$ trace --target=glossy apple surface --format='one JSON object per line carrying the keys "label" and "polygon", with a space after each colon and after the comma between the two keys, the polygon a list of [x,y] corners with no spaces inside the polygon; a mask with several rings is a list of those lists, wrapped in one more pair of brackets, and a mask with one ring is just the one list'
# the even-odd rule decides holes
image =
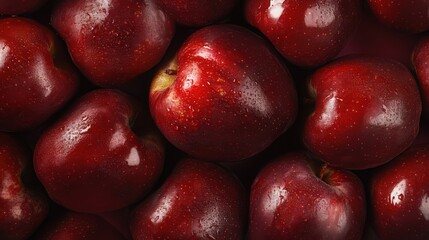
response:
{"label": "glossy apple surface", "polygon": [[429,239],[429,144],[411,147],[398,157],[387,164],[382,166],[375,171],[370,187],[370,203],[372,207],[372,214],[371,218],[376,233],[380,240],[387,239]]}
{"label": "glossy apple surface", "polygon": [[175,58],[155,76],[150,91],[150,107],[152,115],[157,125],[163,134],[173,145],[196,158],[217,161],[227,161],[240,160],[256,154],[263,150],[285,131],[293,122],[297,113],[297,96],[291,76],[286,68],[280,61],[269,46],[264,40],[245,28],[235,25],[213,25],[202,29],[191,35],[178,52]]}
{"label": "glossy apple surface", "polygon": [[428,12],[429,6],[429,1],[425,0],[414,0],[411,2],[408,0],[368,0],[369,5],[375,16],[383,23],[393,28],[413,33],[417,33],[422,32],[429,30],[429,16]]}
{"label": "glossy apple surface", "polygon": [[34,232],[43,221],[47,215],[49,210],[48,199],[42,191],[41,187],[37,185],[31,161],[31,152],[20,142],[16,138],[4,133],[0,133],[0,239],[5,240],[27,239]]}
{"label": "glossy apple surface", "polygon": [[428,118],[429,116],[429,59],[429,37],[423,37],[416,45],[413,52],[412,56],[412,60],[415,71],[417,76],[417,80],[419,84],[422,97],[423,107],[423,112]]}
{"label": "glossy apple surface", "polygon": [[148,191],[159,177],[163,166],[163,152],[162,145],[158,143],[154,137],[150,136],[139,138],[130,128],[137,114],[136,109],[129,97],[123,93],[115,90],[96,90],[86,94],[76,103],[56,122],[44,132],[37,143],[34,155],[34,162],[36,173],[51,198],[62,206],[75,211],[96,213],[110,211],[125,207],[141,199]]}
{"label": "glossy apple surface", "polygon": [[88,79],[97,85],[106,87],[122,85],[153,67],[160,61],[169,45],[174,33],[174,24],[152,0],[139,1],[135,0],[111,0],[107,1],[95,0],[65,0],[57,3],[52,13],[52,25],[66,42],[74,62]]}
{"label": "glossy apple surface", "polygon": [[152,195],[141,203],[135,210],[130,224],[132,236],[134,240],[155,239],[243,239],[245,230],[246,212],[246,198],[243,186],[231,173],[213,163],[190,159],[186,159],[179,162],[161,187]]}
{"label": "glossy apple surface", "polygon": [[68,56],[54,33],[44,26],[32,20],[24,18],[10,18],[1,18],[0,21],[0,131],[21,131],[28,130],[35,127],[48,119],[51,115],[57,111],[73,96],[77,89],[78,83],[78,78]]}
{"label": "glossy apple surface", "polygon": [[400,63],[383,58],[355,56],[340,59],[317,70],[310,80],[310,90],[314,96],[315,105],[313,113],[308,117],[304,131],[303,139],[307,147],[320,159],[334,166],[350,169],[364,169],[378,166],[391,160],[411,145],[418,133],[421,113],[421,104],[420,95],[416,81],[410,71]]}
{"label": "glossy apple surface", "polygon": [[95,215],[83,213],[79,213],[65,210],[62,212],[58,213],[50,218],[39,230],[34,238],[36,240],[90,240],[94,239],[113,240],[125,240],[125,237],[108,223],[101,218]]}
{"label": "glossy apple surface", "polygon": [[17,14],[21,14],[34,11],[38,9],[45,4],[48,0],[12,0],[14,1],[7,0],[3,0],[1,1],[0,2],[0,14],[8,15]]}
{"label": "glossy apple surface", "polygon": [[365,197],[363,185],[357,176],[345,170],[336,169],[313,161],[307,154],[301,152],[284,155],[264,167],[257,176],[251,188],[249,218],[249,240],[274,239],[361,239],[364,228],[366,213]]}
{"label": "glossy apple surface", "polygon": [[320,65],[334,58],[341,50],[359,23],[361,12],[361,1],[357,0],[303,0],[299,1],[279,0],[251,0],[246,2],[245,14],[247,21],[261,31],[272,43],[286,59],[296,65],[307,67],[311,67]]}
{"label": "glossy apple surface", "polygon": [[238,4],[238,0],[157,0],[158,3],[165,12],[173,19],[178,23],[183,25],[192,26],[202,26],[206,25],[222,20],[228,16],[232,11],[234,7]]}

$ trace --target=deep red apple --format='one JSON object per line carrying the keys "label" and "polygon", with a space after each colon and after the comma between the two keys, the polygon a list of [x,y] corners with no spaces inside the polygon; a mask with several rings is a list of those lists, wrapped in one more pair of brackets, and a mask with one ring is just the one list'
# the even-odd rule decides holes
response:
{"label": "deep red apple", "polygon": [[152,115],[159,128],[164,135],[173,145],[196,158],[221,161],[240,160],[255,155],[267,147],[293,123],[297,112],[297,94],[291,77],[287,69],[273,52],[266,41],[243,27],[235,25],[213,25],[199,30],[190,36],[178,52],[175,58],[166,66],[160,70],[153,80],[150,92],[150,106]]}
{"label": "deep red apple", "polygon": [[158,3],[172,19],[174,19],[177,23],[189,26],[202,26],[210,24],[221,20],[228,16],[232,12],[233,8],[238,4],[238,0],[157,0]]}
{"label": "deep red apple", "polygon": [[68,211],[64,211],[59,213],[58,213],[47,221],[38,231],[34,239],[37,240],[91,240],[95,239],[112,240],[125,240],[126,238],[118,231],[101,218],[95,215]]}
{"label": "deep red apple", "polygon": [[423,103],[423,113],[429,118],[429,37],[425,36],[419,41],[414,48],[412,56],[412,60],[415,71],[417,76],[417,80],[419,84]]}
{"label": "deep red apple", "polygon": [[334,58],[341,50],[345,45],[359,22],[361,13],[361,0],[302,0],[298,1],[280,0],[249,0],[246,4],[245,12],[246,18],[249,23],[257,28],[267,37],[286,59],[295,64],[300,66],[311,67],[320,65]]}
{"label": "deep red apple", "polygon": [[231,173],[213,163],[190,159],[186,159],[179,162],[161,187],[152,195],[141,203],[135,210],[130,224],[133,240],[168,239],[244,239],[247,203],[243,186]]}
{"label": "deep red apple", "polygon": [[359,240],[363,236],[366,214],[365,195],[363,186],[359,178],[351,172],[323,165],[313,160],[306,154],[301,151],[284,155],[264,167],[257,176],[251,188],[250,200],[249,231],[249,240],[270,239],[338,239]]}
{"label": "deep red apple", "polygon": [[78,77],[65,50],[53,32],[44,26],[32,20],[24,18],[11,18],[6,18],[0,19],[0,97],[0,131],[22,131],[31,129],[42,123],[58,110],[73,96],[77,89],[78,83]]}
{"label": "deep red apple", "polygon": [[153,0],[111,0],[107,1],[93,0],[65,0],[57,3],[52,13],[52,24],[66,42],[72,57],[75,63],[88,79],[97,85],[104,86],[115,86],[122,85],[153,67],[160,61],[169,45],[174,33],[174,24],[164,12],[160,10]]}
{"label": "deep red apple", "polygon": [[48,199],[42,191],[42,189],[37,183],[32,166],[31,157],[31,152],[20,142],[16,138],[4,133],[0,133],[0,239],[5,240],[27,239],[32,234],[47,216],[49,207]]}
{"label": "deep red apple", "polygon": [[17,14],[21,14],[34,11],[38,9],[45,4],[48,0],[1,0],[0,3],[0,15],[3,14],[8,15]]}
{"label": "deep red apple", "polygon": [[382,166],[375,171],[370,187],[370,204],[372,207],[372,218],[374,229],[380,240],[408,239],[412,240],[423,239],[429,239],[429,145],[412,146],[398,157],[387,164]]}
{"label": "deep red apple", "polygon": [[354,56],[340,59],[317,70],[310,80],[310,90],[314,96],[315,105],[314,111],[307,120],[303,135],[305,144],[318,158],[334,166],[352,169],[364,169],[378,166],[391,160],[411,145],[418,133],[421,111],[421,102],[417,83],[410,71],[400,63],[387,59],[375,57]]}
{"label": "deep red apple", "polygon": [[373,12],[376,17],[383,23],[393,28],[413,33],[417,33],[422,32],[429,30],[429,16],[428,12],[429,6],[429,1],[425,0],[415,0],[411,1],[407,0],[368,0],[369,5]]}
{"label": "deep red apple", "polygon": [[34,162],[36,173],[51,198],[62,206],[75,211],[84,212],[104,212],[126,207],[142,198],[152,186],[161,174],[163,163],[163,152],[162,145],[151,135],[139,138],[130,128],[138,113],[131,99],[123,93],[115,90],[96,90],[85,95],[64,115],[44,132],[37,143],[34,155]]}

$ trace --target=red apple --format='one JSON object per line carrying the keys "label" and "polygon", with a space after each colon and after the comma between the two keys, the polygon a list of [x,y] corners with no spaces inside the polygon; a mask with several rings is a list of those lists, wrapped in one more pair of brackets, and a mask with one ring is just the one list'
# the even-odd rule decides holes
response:
{"label": "red apple", "polygon": [[373,12],[376,17],[383,23],[393,28],[413,33],[417,33],[422,32],[429,30],[429,16],[428,12],[429,6],[429,1],[425,0],[411,0],[413,1],[405,0],[368,0],[369,5]]}
{"label": "red apple", "polygon": [[34,11],[37,10],[47,2],[49,0],[1,0],[0,3],[0,15],[4,14],[8,15],[17,14],[21,14]]}
{"label": "red apple", "polygon": [[137,115],[135,106],[129,97],[121,92],[113,90],[95,90],[85,95],[64,115],[44,132],[37,143],[34,155],[34,162],[36,173],[49,195],[54,201],[67,208],[76,211],[93,213],[110,211],[125,207],[141,199],[148,191],[160,176],[163,165],[163,152],[162,147],[152,135],[139,138],[130,128]]}
{"label": "red apple", "polygon": [[350,169],[365,169],[375,167],[390,161],[411,145],[418,133],[421,111],[421,103],[419,91],[414,77],[406,67],[396,61],[375,57],[354,56],[340,59],[317,70],[310,80],[310,90],[314,96],[315,105],[314,111],[307,120],[303,135],[306,146],[320,159],[334,166]]}
{"label": "red apple", "polygon": [[51,218],[39,230],[34,238],[36,240],[90,240],[94,239],[113,240],[125,240],[126,238],[118,231],[101,218],[95,215],[68,211],[62,211]]}
{"label": "red apple", "polygon": [[0,18],[0,124],[0,131],[21,131],[28,130],[35,127],[45,121],[57,111],[73,96],[77,89],[78,83],[78,77],[65,50],[53,32],[44,26],[32,20],[24,18],[11,18]]}
{"label": "red apple", "polygon": [[48,200],[41,188],[37,184],[32,167],[31,156],[31,152],[20,142],[16,138],[4,133],[0,133],[0,238],[3,240],[9,240],[26,239],[32,234],[47,216],[49,207]]}
{"label": "red apple", "polygon": [[178,23],[189,26],[202,26],[210,24],[223,19],[229,14],[231,13],[234,8],[238,3],[238,0],[157,0],[157,2],[166,13],[173,19]]}
{"label": "red apple", "polygon": [[250,199],[249,232],[249,240],[270,239],[335,239],[344,240],[360,239],[363,235],[366,215],[365,195],[363,186],[359,178],[349,171],[334,168],[327,165],[322,165],[311,159],[307,154],[300,152],[294,152],[283,156],[264,167],[257,176],[251,188]]}
{"label": "red apple", "polygon": [[164,12],[160,10],[153,0],[111,0],[107,1],[95,0],[65,0],[57,3],[52,13],[52,24],[66,42],[72,57],[75,63],[87,78],[97,85],[104,86],[115,86],[122,85],[153,67],[160,61],[169,45],[174,33],[174,24]]}
{"label": "red apple", "polygon": [[279,0],[249,0],[246,5],[245,12],[247,21],[258,29],[267,37],[286,59],[295,64],[300,66],[311,67],[321,65],[334,58],[341,50],[359,23],[361,10],[361,0],[303,0],[299,1]]}
{"label": "red apple", "polygon": [[380,240],[389,239],[389,240],[400,239],[407,239],[411,240],[424,239],[429,239],[429,144],[411,147],[395,159],[387,164],[382,166],[376,170],[369,188],[371,194],[370,199],[370,203],[372,207],[372,218],[374,229]]}
{"label": "red apple", "polygon": [[198,160],[187,159],[179,162],[163,184],[155,193],[141,203],[135,210],[130,224],[132,236],[134,240],[153,239],[243,239],[245,230],[246,202],[244,189],[238,180],[229,172],[215,164]]}
{"label": "red apple", "polygon": [[417,77],[417,79],[419,84],[422,97],[423,107],[423,112],[427,118],[429,115],[429,37],[425,36],[415,45],[414,50],[412,56],[412,60],[413,64]]}
{"label": "red apple", "polygon": [[297,94],[291,77],[287,69],[273,52],[266,41],[244,28],[236,25],[213,25],[199,30],[190,36],[182,46],[174,59],[155,76],[150,91],[150,106],[152,115],[157,125],[166,138],[179,149],[197,158],[218,161],[226,161],[239,160],[255,155],[267,147],[289,127],[293,122],[297,113]]}

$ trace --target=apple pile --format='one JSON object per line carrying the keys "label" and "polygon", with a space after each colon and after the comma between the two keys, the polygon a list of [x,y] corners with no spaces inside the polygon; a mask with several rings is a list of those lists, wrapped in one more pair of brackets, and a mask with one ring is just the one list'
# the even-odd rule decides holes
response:
{"label": "apple pile", "polygon": [[0,0],[0,240],[120,239],[124,240],[185,239],[265,240],[270,239],[337,239],[352,240],[429,239],[429,4],[427,0],[81,0]]}

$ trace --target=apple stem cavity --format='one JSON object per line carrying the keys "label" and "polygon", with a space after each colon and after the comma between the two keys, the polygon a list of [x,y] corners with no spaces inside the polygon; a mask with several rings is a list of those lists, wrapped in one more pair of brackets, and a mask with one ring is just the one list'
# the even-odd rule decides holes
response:
{"label": "apple stem cavity", "polygon": [[331,175],[333,174],[334,170],[326,164],[323,164],[323,165],[320,170],[319,178],[324,182],[330,185],[331,185]]}
{"label": "apple stem cavity", "polygon": [[173,84],[176,79],[177,75],[177,62],[176,58],[173,58],[166,66],[160,69],[160,70],[155,77],[152,83],[152,88],[154,92],[159,91],[163,91],[167,89]]}

